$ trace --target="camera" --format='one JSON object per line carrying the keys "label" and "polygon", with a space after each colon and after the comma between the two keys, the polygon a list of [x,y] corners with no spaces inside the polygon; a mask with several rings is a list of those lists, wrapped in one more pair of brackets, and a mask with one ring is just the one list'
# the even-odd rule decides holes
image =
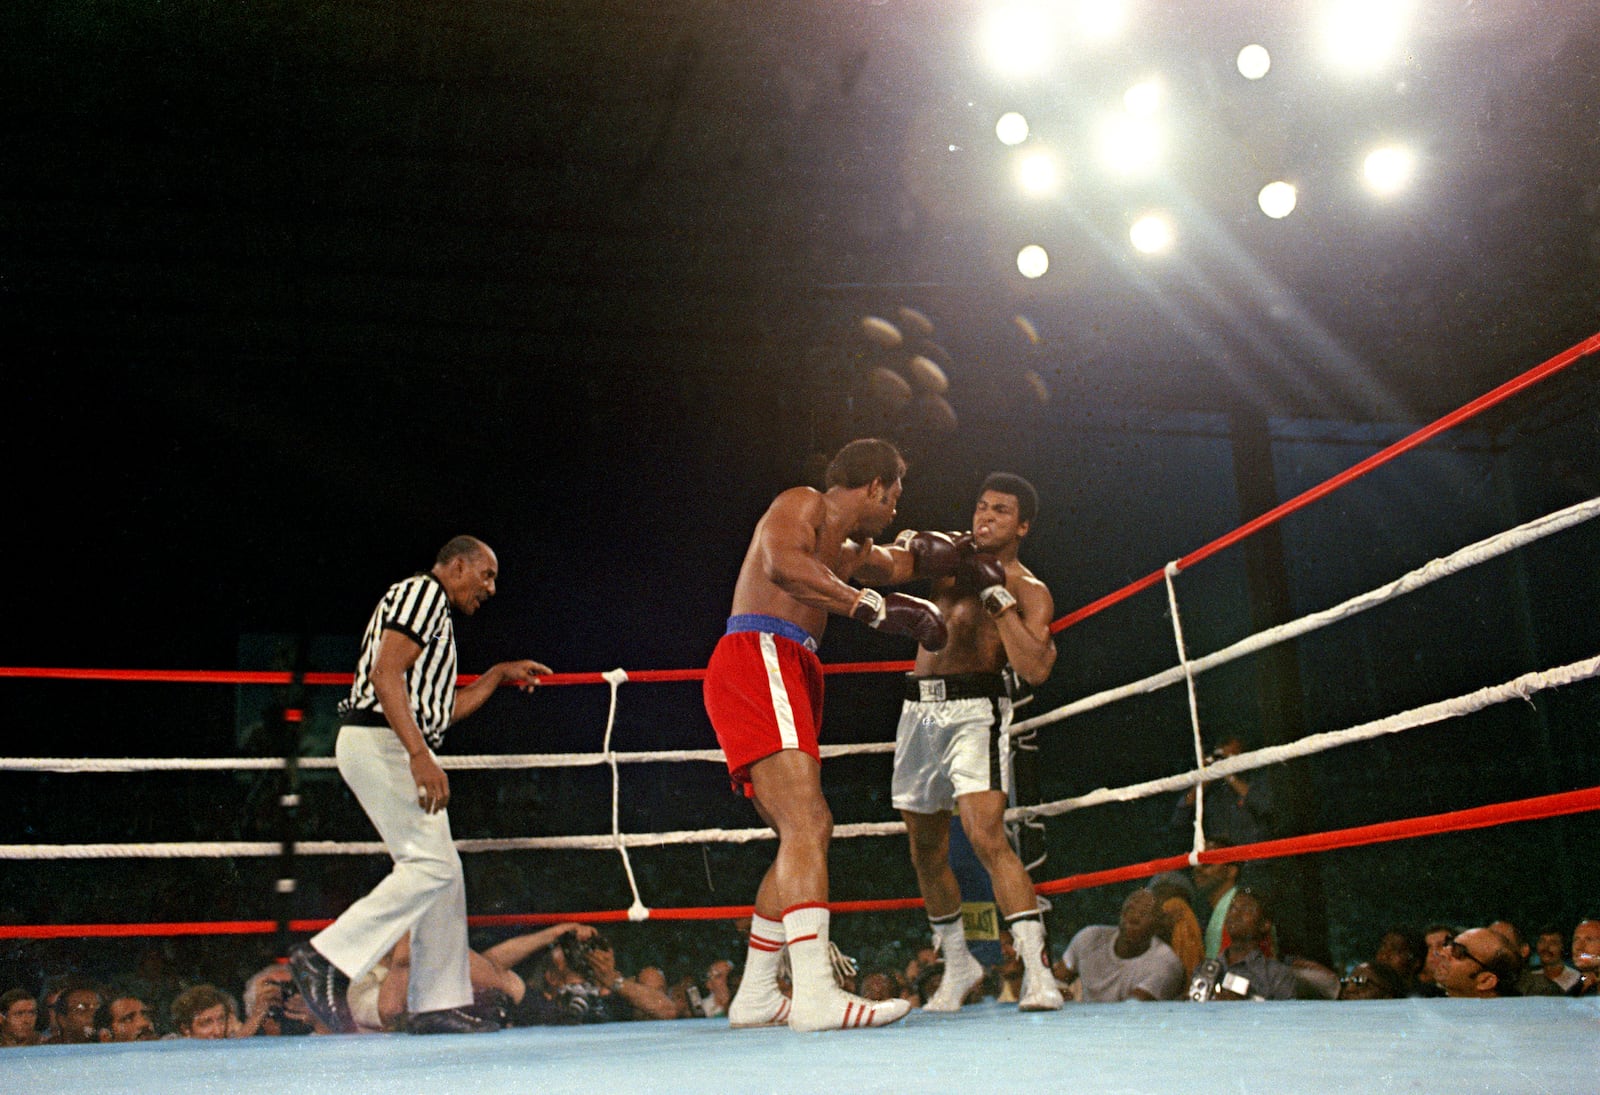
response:
{"label": "camera", "polygon": [[1209,1001],[1215,997],[1218,987],[1218,982],[1223,973],[1223,964],[1219,959],[1213,958],[1205,961],[1196,970],[1187,992],[1188,999],[1197,1002]]}
{"label": "camera", "polygon": [[559,991],[557,999],[558,1009],[567,1023],[591,1023],[608,1021],[610,1017],[604,1000],[598,987],[586,982],[575,982],[563,986]]}
{"label": "camera", "polygon": [[592,950],[613,950],[610,943],[603,935],[596,933],[585,941],[578,939],[575,933],[566,933],[559,938],[558,944],[568,967],[586,977],[592,975],[592,970],[588,955]]}
{"label": "camera", "polygon": [[1250,979],[1237,974],[1229,973],[1224,975],[1221,982],[1221,989],[1244,998],[1250,998]]}
{"label": "camera", "polygon": [[292,979],[278,982],[280,988],[279,1001],[268,1008],[268,1016],[282,1022],[286,1017],[285,1006],[289,1000],[299,993],[298,985]]}

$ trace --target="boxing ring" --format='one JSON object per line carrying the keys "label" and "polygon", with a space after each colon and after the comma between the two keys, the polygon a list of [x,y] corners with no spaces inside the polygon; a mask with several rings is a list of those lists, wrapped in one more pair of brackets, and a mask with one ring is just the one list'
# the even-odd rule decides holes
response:
{"label": "boxing ring", "polygon": [[1352,1090],[1447,1093],[1451,1095],[1592,1095],[1600,1013],[1597,1002],[1542,998],[1500,1001],[1370,1001],[1358,1005],[1306,1002],[1214,1007],[1170,1003],[1103,1005],[1024,1015],[991,1002],[948,1015],[913,1014],[901,1023],[868,1033],[796,1035],[785,1029],[731,1031],[719,1019],[514,1029],[490,1036],[407,1038],[392,1036],[237,1040],[224,1046],[181,1040],[131,1046],[53,1047],[5,1052],[7,1082],[18,1091],[91,1090],[113,1095],[190,1090],[227,1091],[236,1095],[474,1093],[478,1095],[554,1095],[803,1092],[837,1091],[876,1095],[994,1089],[1099,1093],[1228,1093],[1232,1095],[1332,1095]]}
{"label": "boxing ring", "polygon": [[[1257,1007],[1200,1008],[1181,1004],[1067,1008],[1058,1013],[1022,1016],[991,1002],[949,1017],[915,1014],[895,1027],[820,1046],[786,1031],[729,1031],[720,1020],[515,1030],[480,1039],[330,1038],[233,1042],[226,1053],[184,1041],[132,1047],[44,1047],[7,1054],[8,1070],[30,1091],[91,1084],[108,1091],[162,1090],[162,1077],[178,1073],[235,1090],[413,1090],[676,1091],[692,1084],[723,1091],[814,1090],[904,1091],[921,1080],[940,1090],[980,1083],[1068,1083],[1085,1090],[1332,1091],[1351,1080],[1397,1090],[1591,1092],[1600,1002],[1531,999],[1508,1001],[1297,1002]],[[1041,895],[1064,894],[1209,862],[1264,861],[1600,810],[1600,787],[1582,788],[1207,851],[1202,838],[1205,781],[1291,762],[1457,719],[1556,689],[1582,687],[1600,673],[1600,653],[1493,679],[1477,688],[1207,765],[1198,681],[1207,673],[1393,603],[1440,581],[1562,535],[1600,516],[1600,498],[1591,498],[1461,545],[1381,585],[1205,653],[1191,653],[1181,579],[1201,563],[1600,350],[1599,333],[1253,520],[1052,624],[1057,634],[1141,593],[1162,587],[1175,662],[1165,669],[1019,720],[1012,730],[1024,742],[1092,711],[1173,688],[1184,691],[1194,767],[1163,776],[1014,808],[1007,819],[1023,828],[1082,811],[1195,789],[1200,803],[1188,847],[1165,856],[1039,881]],[[610,788],[609,832],[461,839],[460,851],[476,855],[552,852],[614,856],[630,897],[624,908],[474,914],[476,928],[509,928],[575,919],[599,923],[721,921],[749,912],[748,905],[657,906],[635,853],[679,845],[741,845],[773,839],[766,828],[684,828],[655,832],[630,831],[621,823],[635,766],[722,764],[719,749],[619,749],[618,709],[635,686],[698,682],[704,670],[616,670],[554,675],[548,685],[608,689],[598,749],[580,752],[443,756],[451,772],[568,769],[602,773]],[[300,803],[295,777],[333,768],[332,757],[0,758],[0,772],[57,776],[283,772],[287,779],[277,804],[289,820],[281,840],[0,844],[3,860],[276,860],[279,908],[293,907],[298,857],[382,856],[377,841],[299,840],[291,821]],[[104,924],[0,924],[0,940],[308,933],[329,921],[284,913],[275,918]],[[348,684],[349,674],[0,668],[0,678],[318,688]],[[892,839],[905,831],[897,820],[837,824],[835,841]],[[917,897],[833,900],[835,911],[876,913],[917,909]],[[823,746],[824,759],[891,755],[893,741]],[[829,664],[829,674],[902,673],[910,662]],[[888,842],[878,854],[900,858],[903,848]],[[291,726],[304,716],[292,707],[282,717]],[[1231,1059],[1250,1063],[1237,1073],[1221,1064]]]}

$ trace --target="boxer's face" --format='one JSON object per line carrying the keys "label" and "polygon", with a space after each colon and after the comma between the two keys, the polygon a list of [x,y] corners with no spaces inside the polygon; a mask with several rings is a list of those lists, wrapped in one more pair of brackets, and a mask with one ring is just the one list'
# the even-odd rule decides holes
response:
{"label": "boxer's face", "polygon": [[1027,533],[1028,525],[1019,518],[1018,502],[1015,496],[991,490],[983,492],[976,504],[972,525],[975,546],[984,551],[995,551],[1018,541]]}
{"label": "boxer's face", "polygon": [[876,479],[868,486],[868,505],[861,516],[855,538],[876,537],[893,521],[902,489],[902,482],[898,479],[887,485]]}

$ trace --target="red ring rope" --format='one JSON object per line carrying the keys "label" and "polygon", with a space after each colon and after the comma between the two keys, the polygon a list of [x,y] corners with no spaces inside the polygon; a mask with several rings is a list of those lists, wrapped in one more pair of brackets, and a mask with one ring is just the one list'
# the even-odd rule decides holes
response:
{"label": "red ring rope", "polygon": [[[1600,810],[1600,786],[1585,789],[1412,818],[1200,852],[1197,859],[1205,864],[1273,859],[1494,826]],[[270,934],[278,929],[277,921],[261,920],[213,922],[0,926],[0,939],[24,939],[196,935]],[[1188,853],[1064,878],[1039,884],[1036,891],[1047,896],[1147,877],[1191,866]],[[522,927],[570,921],[608,923],[629,921],[629,912],[625,909],[566,913],[499,914],[468,917],[473,927]],[[650,909],[648,919],[665,921],[731,919],[752,914],[752,906],[701,907]],[[895,911],[922,907],[920,897],[830,902],[830,909],[837,912]],[[290,931],[317,932],[332,920],[290,920]]]}

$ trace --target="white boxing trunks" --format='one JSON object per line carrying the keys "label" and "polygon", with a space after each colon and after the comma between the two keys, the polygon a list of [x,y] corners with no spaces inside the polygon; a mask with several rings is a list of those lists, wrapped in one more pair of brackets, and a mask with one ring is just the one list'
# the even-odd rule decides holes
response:
{"label": "white boxing trunks", "polygon": [[1011,702],[1001,674],[976,673],[935,677],[906,677],[906,696],[897,730],[891,792],[894,809],[928,814],[954,809],[959,796],[984,791],[1001,791],[1009,796],[1012,787]]}

